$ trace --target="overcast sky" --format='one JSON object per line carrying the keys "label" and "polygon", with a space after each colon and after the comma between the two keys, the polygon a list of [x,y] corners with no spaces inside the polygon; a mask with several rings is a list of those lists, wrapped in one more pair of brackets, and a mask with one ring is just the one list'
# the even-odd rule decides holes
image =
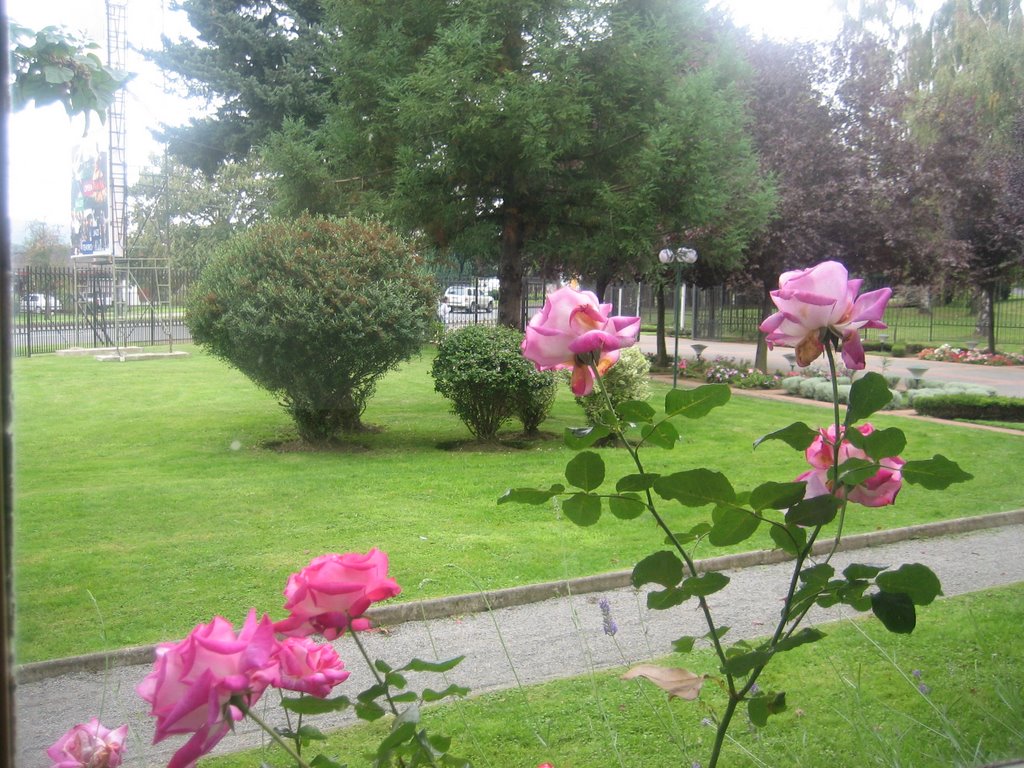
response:
{"label": "overcast sky", "polygon": [[[33,219],[63,226],[69,222],[71,147],[81,136],[85,124],[80,117],[70,122],[59,105],[41,109],[30,108],[10,117],[10,213],[15,229]],[[159,148],[151,139],[147,130],[163,122],[182,125],[197,107],[165,93],[164,77],[129,49],[128,69],[138,73],[127,89],[125,119],[128,135],[126,154],[131,181]],[[748,28],[752,33],[782,40],[827,40],[835,37],[841,19],[829,0],[712,0],[711,4],[726,8],[738,25]],[[13,21],[34,28],[55,24],[82,31],[101,44],[105,43],[105,0],[8,0],[8,15]],[[158,48],[161,32],[174,38],[188,28],[183,14],[167,10],[168,0],[132,0],[126,4],[125,33],[132,48]],[[926,18],[942,0],[917,0]]]}

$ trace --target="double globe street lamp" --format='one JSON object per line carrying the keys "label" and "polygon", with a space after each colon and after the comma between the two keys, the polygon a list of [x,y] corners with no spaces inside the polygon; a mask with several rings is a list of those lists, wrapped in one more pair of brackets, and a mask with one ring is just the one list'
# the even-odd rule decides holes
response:
{"label": "double globe street lamp", "polygon": [[681,317],[685,309],[684,296],[681,292],[681,273],[683,264],[692,265],[697,261],[698,255],[694,249],[686,248],[680,248],[674,249],[666,248],[659,251],[659,261],[663,264],[675,264],[675,338],[673,376],[673,388],[677,387],[679,363],[679,339],[681,327]]}

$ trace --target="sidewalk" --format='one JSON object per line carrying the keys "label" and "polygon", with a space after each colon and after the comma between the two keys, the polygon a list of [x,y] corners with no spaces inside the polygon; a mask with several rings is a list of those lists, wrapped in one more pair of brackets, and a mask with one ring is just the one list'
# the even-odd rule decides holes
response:
{"label": "sidewalk", "polygon": [[[623,665],[620,648],[630,663],[671,653],[671,641],[685,634],[699,636],[707,632],[695,610],[646,611],[643,595],[628,586],[628,571],[569,583],[541,585],[477,596],[386,607],[374,614],[381,623],[397,622],[386,631],[363,633],[370,655],[398,666],[414,658],[445,659],[464,654],[466,659],[448,675],[452,682],[470,686],[474,694],[516,686],[516,676],[525,685]],[[131,725],[125,768],[163,767],[184,738],[152,747],[152,722],[133,688],[151,669],[149,662],[96,672],[78,671],[45,678],[36,664],[37,681],[20,683],[16,693],[18,765],[27,768],[46,768],[45,748],[74,724],[99,716],[106,726]],[[833,562],[838,571],[851,561],[885,564],[926,563],[940,578],[945,596],[1024,581],[1024,558],[1018,557],[1024,541],[1024,510],[850,537],[843,542],[851,548],[837,554]],[[713,567],[727,571],[733,581],[710,599],[719,624],[731,626],[730,640],[761,636],[777,615],[778,598],[787,582],[789,566],[771,553],[749,553],[716,559]],[[335,643],[353,675],[338,691],[353,694],[369,685],[368,676],[349,637]],[[261,735],[246,722],[223,740],[215,755],[259,745]],[[619,629],[614,642],[603,634],[598,599],[607,598]],[[814,612],[810,619],[814,623],[843,617],[843,608]],[[346,725],[347,719],[338,717],[315,719],[316,726],[325,729]],[[519,603],[485,612],[467,613],[489,605]],[[439,617],[424,621],[408,620],[427,611]],[[548,600],[543,597],[564,592],[569,585],[572,594]],[[270,706],[264,714],[273,720],[279,708]],[[427,684],[440,687],[436,675]],[[927,621],[927,608],[921,611],[921,621]]]}
{"label": "sidewalk", "polygon": [[[913,366],[926,367],[925,380],[973,383],[994,389],[999,395],[1024,397],[1024,366],[987,366],[957,363],[922,361],[915,357],[897,358],[884,358],[878,354],[867,354],[865,371],[883,372],[883,360],[888,360],[885,372],[905,378],[909,376],[908,367]],[[704,344],[707,348],[701,353],[704,360],[713,360],[718,357],[732,358],[739,362],[753,362],[756,350],[755,343],[737,343],[679,338],[679,358],[695,359],[693,344]],[[791,365],[783,355],[793,352],[790,348],[778,347],[768,352],[768,371],[790,371]],[[656,337],[652,334],[643,334],[638,342],[645,353],[656,353]],[[669,357],[673,356],[675,340],[671,337],[666,340]],[[815,368],[827,369],[827,362],[824,358],[814,363]]]}

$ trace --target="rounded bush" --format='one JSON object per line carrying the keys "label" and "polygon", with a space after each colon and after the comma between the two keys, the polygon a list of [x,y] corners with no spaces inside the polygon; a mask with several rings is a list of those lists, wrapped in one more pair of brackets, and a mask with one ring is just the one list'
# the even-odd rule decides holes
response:
{"label": "rounded bush", "polygon": [[[626,401],[637,400],[646,401],[650,396],[650,361],[636,345],[621,350],[618,362],[607,371],[602,378],[613,408]],[[590,394],[576,399],[583,409],[589,424],[595,425],[601,422],[601,415],[606,411],[607,405],[599,388],[595,386],[594,391]]]}
{"label": "rounded bush", "polygon": [[782,388],[787,394],[800,396],[800,387],[803,379],[797,376],[790,376],[782,379]]}
{"label": "rounded bush", "polygon": [[482,441],[493,440],[504,423],[516,415],[522,420],[525,432],[534,432],[547,416],[554,401],[556,378],[553,372],[538,372],[533,364],[521,355],[522,332],[505,327],[473,325],[446,334],[439,344],[437,356],[431,366],[436,390],[451,402],[451,411],[460,418],[475,437]]}
{"label": "rounded bush", "polygon": [[817,386],[826,381],[823,377],[811,377],[802,379],[799,388],[799,394],[803,397],[809,399],[814,399],[814,393]]}
{"label": "rounded bush", "polygon": [[254,382],[280,397],[305,441],[317,443],[327,442],[338,433],[360,430],[362,413],[380,377],[419,351],[433,320],[436,289],[432,279],[420,271],[421,262],[410,243],[378,220],[338,219],[304,216],[297,219],[266,221],[231,239],[214,253],[190,296],[186,316],[194,340],[250,377]]}

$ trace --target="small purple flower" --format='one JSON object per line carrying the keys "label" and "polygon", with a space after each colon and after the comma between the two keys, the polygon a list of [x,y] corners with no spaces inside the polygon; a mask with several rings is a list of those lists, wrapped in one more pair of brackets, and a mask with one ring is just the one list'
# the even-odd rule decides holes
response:
{"label": "small purple flower", "polygon": [[755,683],[751,686],[751,687],[749,692],[753,695],[755,695],[759,694],[761,690],[759,686]]}
{"label": "small purple flower", "polygon": [[917,669],[914,669],[911,673],[913,677],[917,679],[921,679],[923,674],[921,670]]}
{"label": "small purple flower", "polygon": [[931,687],[924,683],[920,683],[918,686],[918,689],[921,694],[927,696],[931,693]]}
{"label": "small purple flower", "polygon": [[617,625],[611,615],[611,607],[609,602],[606,598],[602,598],[598,604],[602,614],[603,620],[603,630],[606,635],[613,636],[617,633]]}

